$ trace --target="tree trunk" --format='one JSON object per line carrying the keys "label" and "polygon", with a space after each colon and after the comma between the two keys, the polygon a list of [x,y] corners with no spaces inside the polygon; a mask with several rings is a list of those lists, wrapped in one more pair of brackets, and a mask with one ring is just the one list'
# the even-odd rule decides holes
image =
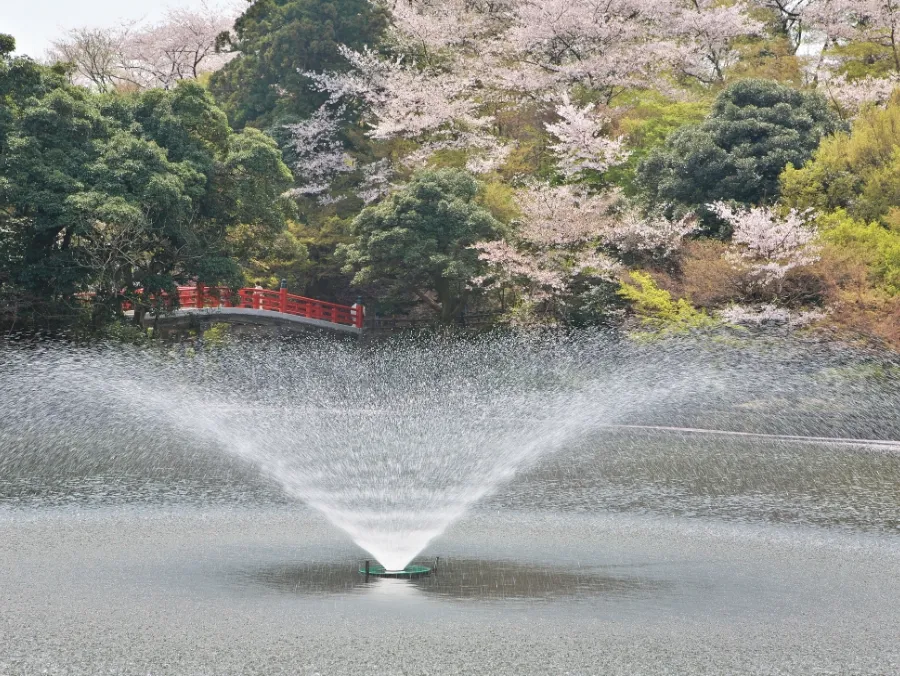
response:
{"label": "tree trunk", "polygon": [[457,303],[453,293],[452,283],[448,280],[444,279],[440,279],[435,285],[440,307],[440,319],[442,324],[452,324],[456,315],[457,307]]}

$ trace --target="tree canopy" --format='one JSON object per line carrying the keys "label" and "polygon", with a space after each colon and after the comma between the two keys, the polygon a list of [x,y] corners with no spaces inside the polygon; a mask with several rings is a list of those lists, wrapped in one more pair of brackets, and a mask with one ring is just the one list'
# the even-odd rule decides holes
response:
{"label": "tree canopy", "polygon": [[119,312],[124,296],[138,302],[194,278],[209,284],[240,282],[240,268],[226,245],[228,228],[249,222],[275,234],[284,227],[286,213],[278,198],[292,178],[274,142],[256,129],[234,134],[207,91],[194,82],[182,82],[172,91],[153,90],[126,96],[99,95],[69,84],[59,69],[44,68],[29,60],[6,58],[0,64],[0,93],[7,103],[0,130],[0,283],[31,298],[54,302],[70,302],[79,291],[95,294],[95,311]]}
{"label": "tree canopy", "polygon": [[845,209],[853,216],[868,221],[881,219],[893,209],[900,209],[900,99],[900,95],[896,95],[885,109],[873,108],[863,112],[855,122],[850,133],[840,133],[825,139],[815,153],[812,160],[802,167],[791,165],[785,171],[782,177],[784,197],[794,207],[824,210]]}
{"label": "tree canopy", "polygon": [[353,222],[351,231],[357,240],[343,249],[349,268],[355,271],[354,283],[360,285],[378,283],[394,298],[407,299],[411,296],[424,300],[445,322],[461,311],[469,295],[472,280],[487,269],[473,246],[479,241],[497,239],[503,226],[475,201],[479,184],[466,172],[455,168],[420,172],[406,185],[392,194],[380,204],[364,209]]}
{"label": "tree canopy", "polygon": [[443,321],[454,321],[462,309],[497,312],[505,322],[632,325],[641,312],[680,326],[667,307],[700,307],[717,322],[819,321],[850,327],[862,321],[872,334],[897,342],[896,232],[900,211],[894,90],[900,82],[899,15],[893,2],[848,0],[498,0],[251,0],[231,30],[227,12],[171,13],[161,24],[112,30],[85,27],[55,45],[71,55],[52,69],[9,56],[11,39],[0,39],[4,75],[0,84],[0,253],[5,263],[1,293],[14,288],[40,298],[67,298],[84,290],[117,303],[113,290],[162,287],[178,279],[287,281],[305,295],[346,303],[361,294],[386,311],[435,310]]}
{"label": "tree canopy", "polygon": [[346,63],[339,50],[341,44],[356,49],[376,43],[387,22],[385,13],[368,0],[256,0],[236,21],[233,33],[224,33],[220,40],[221,48],[229,45],[238,55],[212,77],[210,83],[211,90],[235,127],[249,125],[266,128],[279,120],[305,118],[314,112],[327,97],[310,89],[310,81],[303,73],[346,69]]}
{"label": "tree canopy", "polygon": [[682,211],[695,210],[717,200],[729,200],[747,204],[772,203],[779,196],[779,176],[788,163],[799,167],[810,157],[823,137],[841,128],[841,122],[822,96],[813,92],[803,92],[771,81],[744,80],[729,86],[718,96],[708,117],[700,124],[687,126],[673,133],[664,146],[655,150],[639,165],[637,181],[652,204]]}

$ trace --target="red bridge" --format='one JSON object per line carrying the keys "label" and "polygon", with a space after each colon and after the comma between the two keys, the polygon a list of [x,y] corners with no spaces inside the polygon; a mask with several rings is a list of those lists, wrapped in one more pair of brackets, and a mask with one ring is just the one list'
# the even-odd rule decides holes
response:
{"label": "red bridge", "polygon": [[290,294],[285,287],[275,291],[258,288],[242,288],[237,290],[202,286],[178,287],[178,309],[164,315],[146,318],[148,323],[178,323],[180,317],[200,315],[214,320],[235,323],[263,324],[288,326],[295,324],[354,333],[362,331],[365,313],[364,307],[358,303],[352,306],[342,305]]}

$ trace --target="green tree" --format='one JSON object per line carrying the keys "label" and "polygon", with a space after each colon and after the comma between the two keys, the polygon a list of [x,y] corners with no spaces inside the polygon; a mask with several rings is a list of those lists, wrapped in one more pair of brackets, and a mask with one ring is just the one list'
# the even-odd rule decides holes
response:
{"label": "green tree", "polygon": [[357,49],[376,43],[387,24],[386,13],[368,0],[255,0],[235,23],[234,33],[221,36],[219,46],[229,45],[239,55],[211,77],[210,87],[235,127],[249,125],[267,127],[282,119],[306,118],[321,105],[327,96],[312,90],[302,72],[344,71],[347,66],[338,49],[341,44]]}
{"label": "green tree", "polygon": [[265,287],[276,288],[282,280],[286,280],[289,288],[296,293],[305,287],[305,281],[301,275],[309,259],[309,250],[302,240],[302,226],[291,220],[283,231],[275,233],[267,228],[260,228],[245,224],[230,229],[228,236],[232,251],[241,266],[245,283],[251,285],[258,283]]}
{"label": "green tree", "polygon": [[194,82],[184,82],[171,91],[154,90],[131,95],[99,95],[68,84],[60,71],[39,66],[28,60],[5,58],[0,63],[0,93],[6,104],[0,144],[0,283],[40,304],[71,305],[79,292],[93,292],[95,319],[99,321],[121,311],[123,295],[137,305],[136,322],[152,296],[194,278],[209,284],[238,284],[241,273],[231,254],[226,236],[229,229],[245,222],[274,232],[283,229],[286,213],[278,197],[292,180],[275,143],[255,129],[235,135],[207,91]]}
{"label": "green tree", "polygon": [[623,164],[610,168],[606,173],[607,180],[622,187],[627,195],[633,196],[638,193],[634,185],[637,167],[653,150],[664,145],[668,137],[678,130],[689,124],[700,124],[709,113],[711,100],[672,101],[656,91],[648,90],[622,96],[618,105],[624,112],[618,122],[616,131],[625,137],[630,154]]}
{"label": "green tree", "polygon": [[383,288],[390,298],[403,300],[413,296],[425,302],[438,314],[443,322],[450,322],[462,311],[469,296],[472,280],[486,270],[472,246],[479,241],[496,239],[501,235],[502,224],[475,202],[479,187],[473,176],[459,169],[421,171],[405,186],[377,205],[364,209],[352,223],[351,231],[357,241],[341,248],[350,269],[356,272],[353,282],[357,285],[376,285]]}
{"label": "green tree", "polygon": [[840,129],[842,124],[819,94],[795,90],[771,81],[759,80],[743,80],[728,87],[717,97],[710,114],[702,124],[684,127],[670,136],[664,147],[655,150],[638,166],[637,185],[652,206],[668,208],[673,213],[699,210],[707,226],[719,227],[704,207],[708,203],[721,200],[752,204],[772,202],[779,197],[779,176],[786,165],[801,166],[810,157],[822,138]]}
{"label": "green tree", "polygon": [[853,217],[866,221],[882,220],[893,208],[900,208],[900,94],[896,94],[885,109],[872,108],[864,111],[855,121],[850,133],[840,133],[823,140],[811,161],[801,168],[789,165],[781,176],[784,199],[790,206],[802,209],[812,208],[827,211],[843,208]]}

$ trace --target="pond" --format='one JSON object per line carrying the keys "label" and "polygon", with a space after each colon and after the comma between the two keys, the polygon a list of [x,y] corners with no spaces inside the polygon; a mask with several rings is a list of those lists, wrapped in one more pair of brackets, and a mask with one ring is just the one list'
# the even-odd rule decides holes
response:
{"label": "pond", "polygon": [[[242,389],[212,367],[226,363],[245,380],[250,367],[231,349],[212,355],[146,356],[138,374],[132,350],[9,349],[1,381],[7,416],[0,438],[0,674],[766,674],[893,673],[900,670],[900,461],[897,381],[887,372],[872,378],[867,356],[853,363],[817,348],[779,348],[777,356],[745,358],[751,348],[696,351],[599,346],[583,338],[564,360],[505,338],[489,347],[469,344],[464,365],[456,348],[424,346],[369,350],[352,347],[269,348],[252,368],[276,365],[282,377]],[[434,568],[431,575],[414,579],[367,578],[358,572],[362,561],[378,559],[363,543],[404,541],[419,519],[451,505],[453,517],[432,521],[412,560]],[[313,366],[325,380],[339,377],[357,359],[369,380],[312,382]],[[188,434],[187,419],[205,420],[202,435]],[[401,463],[390,455],[399,449],[415,457]],[[358,421],[351,434],[338,434],[348,419]],[[335,516],[355,508],[363,517]]]}

